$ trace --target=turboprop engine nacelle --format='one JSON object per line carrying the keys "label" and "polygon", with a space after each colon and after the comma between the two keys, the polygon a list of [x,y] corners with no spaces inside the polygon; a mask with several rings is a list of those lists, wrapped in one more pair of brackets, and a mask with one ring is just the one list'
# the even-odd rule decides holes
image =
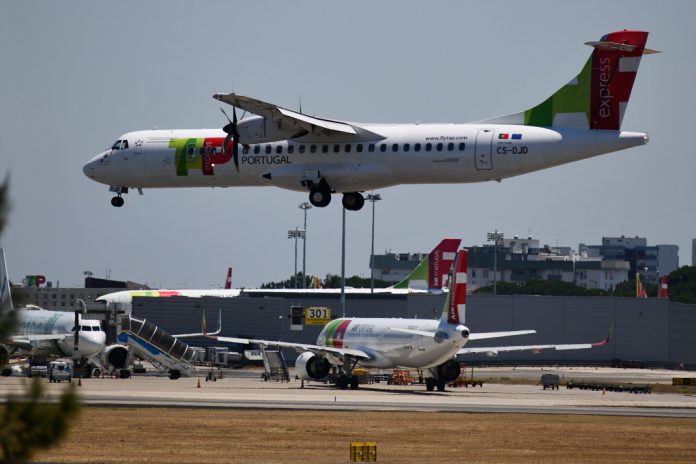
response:
{"label": "turboprop engine nacelle", "polygon": [[296,359],[295,366],[295,372],[297,376],[304,380],[321,380],[329,374],[331,365],[326,358],[316,356],[314,353],[308,352],[304,352]]}
{"label": "turboprop engine nacelle", "polygon": [[112,344],[114,345],[105,346],[101,351],[99,355],[99,359],[105,368],[114,369],[124,369],[128,367],[129,351],[127,346],[119,344]]}
{"label": "turboprop engine nacelle", "polygon": [[307,134],[307,130],[301,127],[293,126],[283,126],[282,122],[277,122],[269,120],[263,117],[254,116],[242,120],[238,122],[237,127],[240,143],[245,144],[253,144],[280,141],[302,136]]}

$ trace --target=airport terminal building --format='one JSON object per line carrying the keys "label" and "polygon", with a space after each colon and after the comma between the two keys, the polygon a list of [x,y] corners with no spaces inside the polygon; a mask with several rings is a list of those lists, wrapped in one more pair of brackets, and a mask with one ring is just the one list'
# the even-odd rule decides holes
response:
{"label": "airport terminal building", "polygon": [[[696,305],[688,305],[655,298],[645,299],[618,297],[565,297],[475,294],[467,297],[466,324],[472,332],[535,329],[537,333],[532,335],[471,342],[469,346],[527,345],[551,343],[578,343],[597,342],[605,338],[613,325],[615,330],[608,345],[587,350],[501,353],[493,358],[485,354],[461,356],[460,362],[492,363],[570,363],[612,364],[619,360],[649,366],[696,369]],[[202,312],[206,312],[209,330],[214,330],[217,312],[222,311],[223,336],[278,340],[314,344],[324,324],[308,317],[308,308],[328,308],[331,318],[341,317],[340,295],[309,291],[301,293],[243,293],[233,298],[203,297],[199,298],[177,297],[160,298],[136,297],[133,301],[133,316],[151,321],[171,333],[184,333],[196,330],[201,326]],[[439,318],[446,295],[422,293],[372,294],[346,294],[346,317]],[[196,346],[212,346],[220,343],[201,338],[188,340],[189,344]],[[299,354],[285,349],[286,358],[291,362]],[[232,344],[231,349],[241,351],[253,347]]]}

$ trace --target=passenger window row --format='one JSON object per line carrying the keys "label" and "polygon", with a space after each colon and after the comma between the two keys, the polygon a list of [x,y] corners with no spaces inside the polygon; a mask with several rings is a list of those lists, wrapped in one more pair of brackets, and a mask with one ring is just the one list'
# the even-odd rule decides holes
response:
{"label": "passenger window row", "polygon": [[[402,145],[395,143],[390,145],[386,144],[367,144],[367,152],[374,152],[377,150],[382,153],[387,152],[391,147],[391,152],[398,152],[401,147],[404,152],[437,151],[439,152],[444,151],[453,152],[456,146],[458,151],[464,151],[466,147],[466,143],[462,142],[456,144],[451,142],[446,144],[440,143],[435,144],[429,143],[424,144],[418,143],[413,144],[407,143]],[[307,151],[313,154],[318,152],[325,153],[351,153],[353,149],[358,153],[362,153],[366,144],[359,143],[357,144],[290,144],[286,146],[288,154],[293,154],[297,148],[298,153],[303,154]],[[255,154],[271,154],[274,152],[277,154],[283,154],[284,150],[284,145],[276,145],[274,150],[272,145],[268,144],[263,146],[254,144],[253,148],[244,148],[242,153],[247,154],[251,151]]]}

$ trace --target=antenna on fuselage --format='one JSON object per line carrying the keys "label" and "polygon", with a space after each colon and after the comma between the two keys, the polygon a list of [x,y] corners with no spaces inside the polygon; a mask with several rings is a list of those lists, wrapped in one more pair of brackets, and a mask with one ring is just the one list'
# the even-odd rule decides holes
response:
{"label": "antenna on fuselage", "polygon": [[302,114],[302,104],[301,95],[298,95],[299,107],[299,113]]}

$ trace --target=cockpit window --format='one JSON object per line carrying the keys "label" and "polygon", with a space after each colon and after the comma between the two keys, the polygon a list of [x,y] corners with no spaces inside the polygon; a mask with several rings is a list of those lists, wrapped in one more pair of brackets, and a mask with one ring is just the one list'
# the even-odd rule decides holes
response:
{"label": "cockpit window", "polygon": [[80,329],[82,331],[92,331],[92,330],[91,326],[81,326]]}
{"label": "cockpit window", "polygon": [[121,140],[117,140],[113,145],[111,148],[113,150],[120,150]]}
{"label": "cockpit window", "polygon": [[122,140],[121,149],[128,149],[129,147],[128,141],[126,140]]}

